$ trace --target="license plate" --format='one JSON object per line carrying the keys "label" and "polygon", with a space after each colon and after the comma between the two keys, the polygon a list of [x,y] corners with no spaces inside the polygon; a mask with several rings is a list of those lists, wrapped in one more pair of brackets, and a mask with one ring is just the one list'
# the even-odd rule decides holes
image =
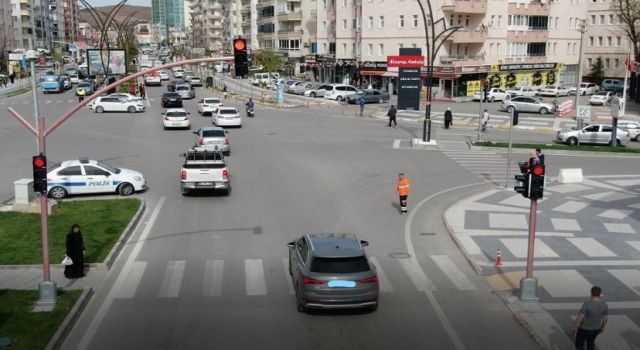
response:
{"label": "license plate", "polygon": [[178,100],[176,99],[170,99],[170,101],[174,102]]}
{"label": "license plate", "polygon": [[181,124],[182,123],[178,123],[174,122],[173,124],[172,122],[172,126],[180,126]]}
{"label": "license plate", "polygon": [[198,185],[203,186],[209,186],[213,185],[213,182],[199,182]]}
{"label": "license plate", "polygon": [[328,287],[333,288],[353,288],[356,286],[356,282],[354,281],[337,280],[333,280],[328,282]]}

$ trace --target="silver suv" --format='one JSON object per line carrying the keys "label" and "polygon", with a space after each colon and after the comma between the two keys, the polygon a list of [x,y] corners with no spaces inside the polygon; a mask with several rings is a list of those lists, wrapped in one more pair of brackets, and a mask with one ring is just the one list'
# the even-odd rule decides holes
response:
{"label": "silver suv", "polygon": [[357,240],[354,234],[334,233],[326,234],[307,234],[294,241],[288,243],[289,251],[289,271],[296,294],[298,312],[305,312],[310,308],[324,309],[343,308],[367,308],[372,311],[378,310],[379,283],[375,266],[371,264],[365,253],[364,248],[369,242]]}

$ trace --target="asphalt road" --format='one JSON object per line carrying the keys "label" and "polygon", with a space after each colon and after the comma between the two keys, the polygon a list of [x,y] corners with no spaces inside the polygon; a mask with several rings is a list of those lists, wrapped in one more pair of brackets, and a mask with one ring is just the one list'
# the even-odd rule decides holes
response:
{"label": "asphalt road", "polygon": [[[86,156],[143,172],[151,188],[141,195],[149,207],[139,227],[65,343],[64,349],[161,348],[199,349],[206,346],[227,349],[265,348],[294,349],[410,349],[430,347],[441,349],[534,349],[538,346],[485,284],[470,268],[442,226],[442,211],[459,199],[487,187],[480,177],[438,151],[393,148],[394,141],[410,139],[421,133],[421,125],[405,125],[395,130],[382,121],[343,115],[336,106],[304,109],[275,109],[259,106],[254,119],[243,118],[244,127],[230,130],[232,154],[230,161],[233,191],[229,197],[211,195],[181,196],[179,185],[180,153],[193,144],[193,135],[187,130],[163,130],[158,99],[164,87],[148,88],[151,101],[147,112],[136,114],[95,114],[87,108],[69,120],[47,140],[49,160],[62,160]],[[319,312],[308,315],[297,313],[285,265],[287,254],[286,243],[307,232],[352,232],[371,243],[368,252],[384,275],[380,309],[374,313],[348,312]],[[9,115],[0,121],[2,179],[0,198],[10,199],[13,179],[30,176],[30,158],[35,152],[35,140]],[[635,173],[637,168],[627,159],[563,156],[547,157],[549,163],[583,167],[588,174]],[[49,123],[76,102],[71,91],[60,95],[45,95],[40,103]],[[413,182],[408,216],[399,215],[394,190],[397,172],[403,170]],[[32,113],[28,94],[5,100],[21,113]],[[185,102],[195,127],[209,125],[211,119],[198,116],[194,100]]]}

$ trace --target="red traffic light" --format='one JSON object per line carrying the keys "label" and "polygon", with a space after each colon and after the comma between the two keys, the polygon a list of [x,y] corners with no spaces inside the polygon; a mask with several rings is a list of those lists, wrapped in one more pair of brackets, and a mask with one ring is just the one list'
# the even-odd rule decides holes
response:
{"label": "red traffic light", "polygon": [[536,176],[541,176],[545,175],[545,167],[544,165],[538,164],[539,165],[534,165],[530,171],[531,173],[532,174]]}
{"label": "red traffic light", "polygon": [[246,40],[244,39],[234,39],[233,44],[234,50],[238,51],[242,51],[246,49]]}
{"label": "red traffic light", "polygon": [[46,167],[46,157],[42,156],[38,155],[40,156],[34,156],[33,159],[33,166],[36,168],[42,168]]}

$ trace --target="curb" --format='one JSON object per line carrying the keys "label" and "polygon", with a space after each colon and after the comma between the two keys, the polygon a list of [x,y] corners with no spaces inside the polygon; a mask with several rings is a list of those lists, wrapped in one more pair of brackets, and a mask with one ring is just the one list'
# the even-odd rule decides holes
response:
{"label": "curb", "polygon": [[94,293],[93,288],[85,288],[83,292],[68,314],[61,324],[44,349],[49,350],[60,349],[64,342],[83,312]]}
{"label": "curb", "polygon": [[452,239],[454,243],[463,254],[465,258],[469,264],[475,271],[479,276],[485,276],[480,265],[476,263],[476,262],[468,253],[464,246],[459,240],[457,236],[454,232],[452,228],[447,219],[447,212],[452,208],[456,206],[467,199],[462,199],[447,209],[444,214],[442,219],[446,229]]}

